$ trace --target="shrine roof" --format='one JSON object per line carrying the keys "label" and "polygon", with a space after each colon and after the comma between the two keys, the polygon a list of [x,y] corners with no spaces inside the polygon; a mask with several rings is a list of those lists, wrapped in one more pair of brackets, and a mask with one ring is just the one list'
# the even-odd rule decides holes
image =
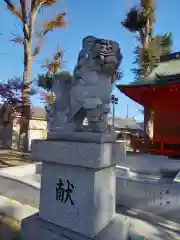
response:
{"label": "shrine roof", "polygon": [[174,83],[180,83],[180,52],[176,52],[168,55],[161,56],[157,65],[153,70],[147,77],[131,83],[127,85],[117,85],[118,88],[123,87],[129,87],[145,85],[169,84],[169,83],[173,84]]}
{"label": "shrine roof", "polygon": [[135,82],[125,85],[117,85],[118,89],[127,96],[136,102],[148,108],[153,109],[159,109],[164,110],[168,108],[172,111],[179,111],[180,107],[179,94],[180,96],[180,52],[160,57],[159,62],[150,74],[145,78]]}

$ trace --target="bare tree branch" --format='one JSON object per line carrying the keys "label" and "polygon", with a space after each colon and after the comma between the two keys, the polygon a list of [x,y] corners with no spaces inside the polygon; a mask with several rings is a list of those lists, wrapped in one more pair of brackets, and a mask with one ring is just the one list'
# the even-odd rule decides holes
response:
{"label": "bare tree branch", "polygon": [[41,48],[43,37],[44,36],[40,36],[38,39],[37,44],[33,51],[32,55],[33,57],[37,55],[38,54],[39,54]]}
{"label": "bare tree branch", "polygon": [[49,73],[53,73],[54,74],[58,72],[58,70],[62,69],[64,61],[63,63],[63,53],[64,55],[63,51],[59,51],[54,55],[52,60],[47,59],[45,63],[46,64],[44,64],[40,66],[47,69]]}
{"label": "bare tree branch", "polygon": [[22,21],[24,21],[22,19],[22,15],[21,10],[16,7],[10,0],[5,0],[3,1],[7,4],[7,8],[15,15]]}
{"label": "bare tree branch", "polygon": [[[30,37],[34,36],[33,35],[33,31],[37,15],[38,11],[44,6],[51,6],[56,3],[57,0],[32,0],[31,4],[30,19],[30,26],[29,24],[30,31],[29,31],[31,35]],[[39,53],[40,48],[40,44],[37,44],[39,45],[35,48],[35,52],[38,52]],[[39,43],[43,41],[41,40],[39,41],[37,42]]]}
{"label": "bare tree branch", "polygon": [[26,9],[26,1],[24,0],[20,0],[21,8],[22,16],[23,26],[23,30],[25,38],[26,39],[28,39],[29,41],[30,38],[28,23]]}
{"label": "bare tree branch", "polygon": [[31,0],[31,11],[34,11],[34,9],[36,6],[37,1],[35,0]]}
{"label": "bare tree branch", "polygon": [[11,33],[12,36],[13,34],[14,38],[9,41],[11,41],[18,44],[24,44],[24,37],[18,36],[14,35],[16,34]]}
{"label": "bare tree branch", "polygon": [[22,17],[24,23],[27,23],[27,19],[26,10],[26,1],[24,0],[20,0],[21,7]]}
{"label": "bare tree branch", "polygon": [[37,16],[37,14],[39,10],[42,6],[43,2],[40,2],[37,6],[37,2],[36,0],[32,0],[30,15],[30,22],[29,27],[30,37],[31,39],[34,33],[34,27]]}
{"label": "bare tree branch", "polygon": [[51,20],[44,24],[44,28],[41,34],[44,35],[45,35],[50,31],[51,31],[55,28],[62,28],[66,27],[68,23],[65,19],[66,13],[64,12],[57,14],[55,18]]}
{"label": "bare tree branch", "polygon": [[62,28],[67,26],[67,21],[63,18],[67,15],[66,14],[64,11],[63,13],[59,13],[54,19],[49,21],[44,24],[44,28],[43,31],[41,31],[38,37],[38,41],[36,46],[33,52],[32,56],[36,56],[40,51],[42,43],[43,38],[48,32],[53,30],[55,28]]}
{"label": "bare tree branch", "polygon": [[56,3],[58,1],[56,0],[32,0],[31,5],[31,11],[34,11],[35,9],[39,9],[44,6],[49,7]]}
{"label": "bare tree branch", "polygon": [[43,3],[41,4],[48,7],[51,6],[57,2],[57,0],[37,0],[38,4],[39,4]]}

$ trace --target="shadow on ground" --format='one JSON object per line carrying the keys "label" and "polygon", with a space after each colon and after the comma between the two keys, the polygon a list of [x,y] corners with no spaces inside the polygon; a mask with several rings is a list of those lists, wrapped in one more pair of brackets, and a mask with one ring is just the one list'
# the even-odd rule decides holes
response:
{"label": "shadow on ground", "polygon": [[1,150],[0,153],[0,168],[16,166],[25,164],[30,163],[32,163],[33,162],[29,153],[26,153],[26,154],[10,150],[8,151],[9,150],[4,151],[6,150]]}
{"label": "shadow on ground", "polygon": [[[161,218],[157,216],[143,212],[140,212],[134,209],[127,209],[122,207],[118,207],[117,212],[127,216],[130,217],[131,221],[131,230],[136,236],[136,234],[140,236],[146,237],[147,240],[179,240],[180,238],[180,223],[167,220],[168,219]],[[0,209],[0,240],[20,240],[20,222],[12,218],[8,217],[3,213],[5,212],[12,216],[14,215],[15,209],[11,206],[7,206]],[[133,238],[133,239],[139,239],[137,238]]]}
{"label": "shadow on ground", "polygon": [[131,221],[131,232],[136,233],[145,237],[149,240],[162,240],[160,239],[167,240],[179,240],[180,238],[180,223],[175,221],[168,220],[168,219],[157,216],[153,214],[151,214],[134,209],[127,208],[120,206],[117,207],[117,212],[127,216],[130,217]]}

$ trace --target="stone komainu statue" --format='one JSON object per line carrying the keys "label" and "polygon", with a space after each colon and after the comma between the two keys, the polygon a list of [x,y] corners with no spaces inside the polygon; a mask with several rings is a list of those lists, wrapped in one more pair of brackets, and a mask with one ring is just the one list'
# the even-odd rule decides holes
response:
{"label": "stone komainu statue", "polygon": [[[116,78],[117,70],[119,67],[122,57],[118,43],[109,40],[99,39],[92,36],[89,36],[83,39],[82,49],[79,54],[78,60],[74,70],[73,77],[66,76],[56,77],[53,87],[53,92],[55,93],[56,97],[55,103],[51,106],[47,113],[47,115],[49,126],[49,131],[69,131],[67,132],[78,131],[107,132],[108,128],[107,117],[110,110],[110,100],[112,87],[112,83]],[[88,126],[84,127],[83,122],[86,117],[88,121]]]}

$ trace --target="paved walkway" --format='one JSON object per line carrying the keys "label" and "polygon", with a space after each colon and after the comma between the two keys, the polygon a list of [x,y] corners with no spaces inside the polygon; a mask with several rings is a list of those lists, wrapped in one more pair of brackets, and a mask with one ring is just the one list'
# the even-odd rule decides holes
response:
{"label": "paved walkway", "polygon": [[[137,235],[146,237],[147,239],[148,240],[179,240],[180,238],[180,223],[173,221],[166,220],[166,219],[161,217],[134,209],[130,209],[119,207],[117,210],[117,212],[130,217],[131,221],[131,225],[130,232],[131,232],[133,236],[137,234]],[[138,240],[138,238],[131,239],[134,240]]]}
{"label": "paved walkway", "polygon": [[159,169],[163,169],[165,168],[171,170],[175,170],[180,169],[180,159],[178,160],[171,159],[165,156],[156,155],[150,154],[129,153],[126,154],[128,155],[124,157],[119,165],[130,168],[132,171],[139,172],[144,172],[142,171],[151,172],[155,172],[159,170]]}
{"label": "paved walkway", "polygon": [[22,154],[22,153],[16,151],[10,150],[4,150],[0,149],[0,168],[10,167],[15,166],[31,163],[33,162],[29,153]]}
{"label": "paved walkway", "polygon": [[[116,212],[129,216],[131,222],[131,226],[130,230],[133,235],[137,234],[145,237],[149,240],[180,240],[180,223],[166,220],[166,219],[150,214],[132,209],[118,208]],[[33,214],[34,211],[37,211],[37,209],[32,208],[16,201],[0,196],[0,203],[4,202],[0,206],[0,213],[7,213],[7,215],[12,215],[15,219],[15,216],[20,219],[20,220],[26,216]],[[18,226],[16,221],[12,222],[12,219],[4,221],[3,222],[1,217],[0,222],[0,240],[17,240],[11,237],[18,237]],[[140,240],[135,238],[131,240]]]}

